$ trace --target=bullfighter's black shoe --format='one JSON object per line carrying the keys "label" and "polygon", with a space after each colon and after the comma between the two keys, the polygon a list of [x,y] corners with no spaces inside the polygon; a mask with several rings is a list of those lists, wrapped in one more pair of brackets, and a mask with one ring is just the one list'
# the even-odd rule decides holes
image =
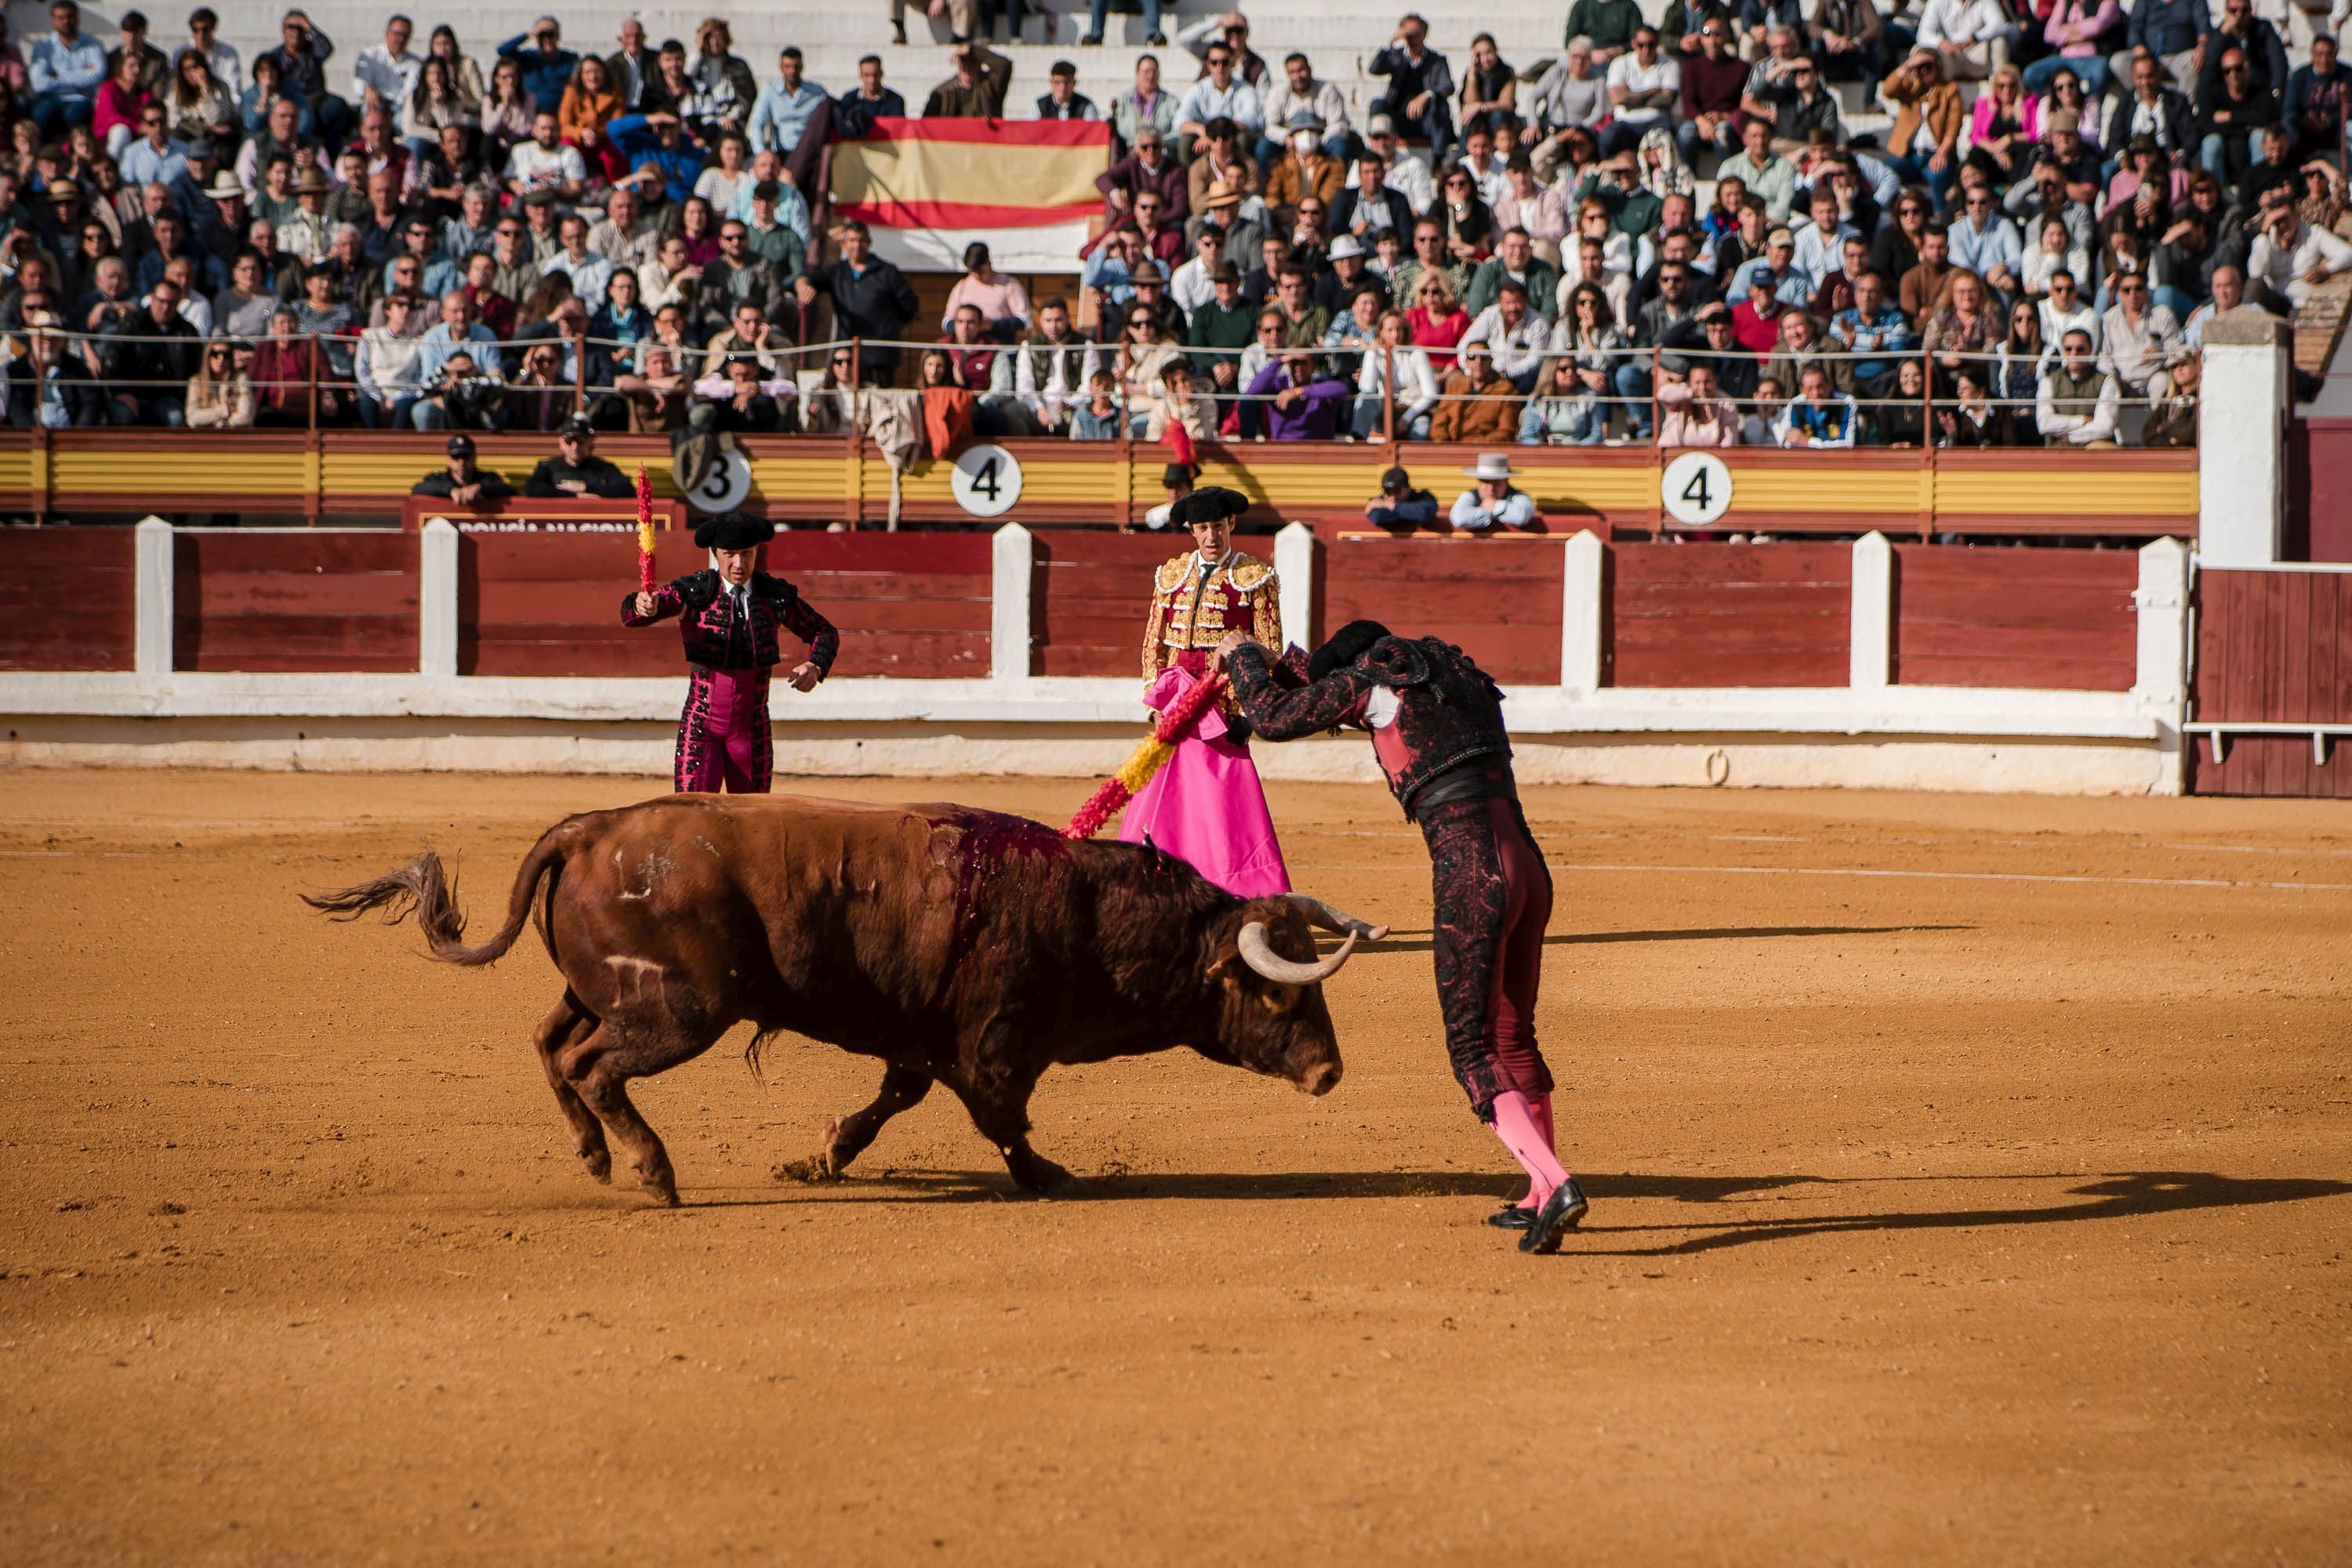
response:
{"label": "bullfighter's black shoe", "polygon": [[1589,1203],[1572,1175],[1553,1191],[1519,1242],[1519,1249],[1529,1254],[1549,1255],[1557,1251],[1567,1231],[1575,1227],[1589,1209]]}
{"label": "bullfighter's black shoe", "polygon": [[1488,1216],[1486,1222],[1488,1226],[1507,1230],[1526,1230],[1532,1225],[1536,1216],[1536,1210],[1513,1205],[1496,1210]]}

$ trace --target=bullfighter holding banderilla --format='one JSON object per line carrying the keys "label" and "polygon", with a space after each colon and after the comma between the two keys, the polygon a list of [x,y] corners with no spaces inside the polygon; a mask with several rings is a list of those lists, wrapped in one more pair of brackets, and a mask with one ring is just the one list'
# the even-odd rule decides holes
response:
{"label": "bullfighter holding banderilla", "polygon": [[786,677],[794,690],[810,691],[828,672],[838,650],[838,634],[829,621],[803,599],[791,583],[756,569],[758,552],[775,534],[772,523],[735,511],[707,519],[696,529],[695,542],[709,552],[709,567],[652,591],[629,594],[620,608],[623,625],[641,627],[677,615],[690,674],[688,692],[681,716],[675,761],[675,789],[687,793],[768,793],[772,780],[773,754],[769,703],[771,670],[781,660],[780,630],[806,642],[809,656]]}
{"label": "bullfighter holding banderilla", "polygon": [[[1127,806],[1119,833],[1123,841],[1149,842],[1191,865],[1211,882],[1243,899],[1285,894],[1292,887],[1257,773],[1247,748],[1248,726],[1225,693],[1176,744],[1175,752]],[[1142,646],[1143,700],[1157,712],[1172,707],[1195,683],[1211,677],[1213,651],[1231,629],[1265,641],[1280,639],[1279,588],[1274,568],[1233,546],[1233,521],[1247,509],[1246,498],[1229,489],[1212,485],[1177,500],[1172,519],[1192,531],[1196,548],[1163,563],[1157,572]]]}
{"label": "bullfighter holding banderilla", "polygon": [[1489,1217],[1500,1228],[1521,1230],[1521,1251],[1550,1254],[1588,1211],[1586,1196],[1555,1155],[1550,1105],[1553,1081],[1536,1041],[1535,1015],[1544,938],[1552,903],[1551,877],[1519,806],[1497,686],[1464,651],[1434,637],[1406,638],[1373,621],[1349,623],[1307,658],[1293,647],[1278,665],[1242,630],[1230,631],[1215,648],[1243,713],[1263,738],[1276,742],[1351,725],[1369,731],[1377,760],[1407,816],[1420,826],[1433,859],[1433,960],[1451,1066],[1480,1121],[1487,1122],[1530,1177],[1528,1197]]}

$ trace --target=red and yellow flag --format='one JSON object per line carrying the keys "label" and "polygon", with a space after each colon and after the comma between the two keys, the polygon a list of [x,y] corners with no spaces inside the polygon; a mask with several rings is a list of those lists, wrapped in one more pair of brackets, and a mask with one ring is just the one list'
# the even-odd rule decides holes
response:
{"label": "red and yellow flag", "polygon": [[990,244],[993,264],[1001,270],[1075,270],[1089,221],[1103,206],[1094,181],[1108,168],[1112,130],[1106,121],[883,118],[862,139],[836,143],[831,150],[831,198],[838,215],[865,221],[874,232],[877,250],[899,265],[923,270],[961,271],[962,248],[975,238]]}

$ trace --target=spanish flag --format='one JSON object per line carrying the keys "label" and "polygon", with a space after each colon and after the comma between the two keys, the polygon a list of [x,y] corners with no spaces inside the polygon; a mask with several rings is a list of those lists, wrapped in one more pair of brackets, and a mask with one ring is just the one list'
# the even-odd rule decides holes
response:
{"label": "spanish flag", "polygon": [[862,220],[871,227],[878,253],[912,270],[961,272],[963,249],[974,239],[989,244],[994,267],[1005,271],[1066,271],[1076,269],[1090,221],[1103,207],[1094,181],[1108,168],[1112,130],[1106,121],[881,118],[864,139],[839,142],[831,149],[831,199],[837,215]]}

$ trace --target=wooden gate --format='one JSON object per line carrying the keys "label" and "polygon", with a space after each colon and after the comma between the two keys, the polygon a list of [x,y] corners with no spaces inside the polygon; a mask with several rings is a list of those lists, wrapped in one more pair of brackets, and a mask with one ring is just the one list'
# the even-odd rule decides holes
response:
{"label": "wooden gate", "polygon": [[2184,728],[2191,742],[2188,788],[2192,794],[2352,798],[2352,765],[2345,757],[2352,732],[2352,565],[2285,564],[2256,569],[2200,569],[2197,574],[2190,719]]}

